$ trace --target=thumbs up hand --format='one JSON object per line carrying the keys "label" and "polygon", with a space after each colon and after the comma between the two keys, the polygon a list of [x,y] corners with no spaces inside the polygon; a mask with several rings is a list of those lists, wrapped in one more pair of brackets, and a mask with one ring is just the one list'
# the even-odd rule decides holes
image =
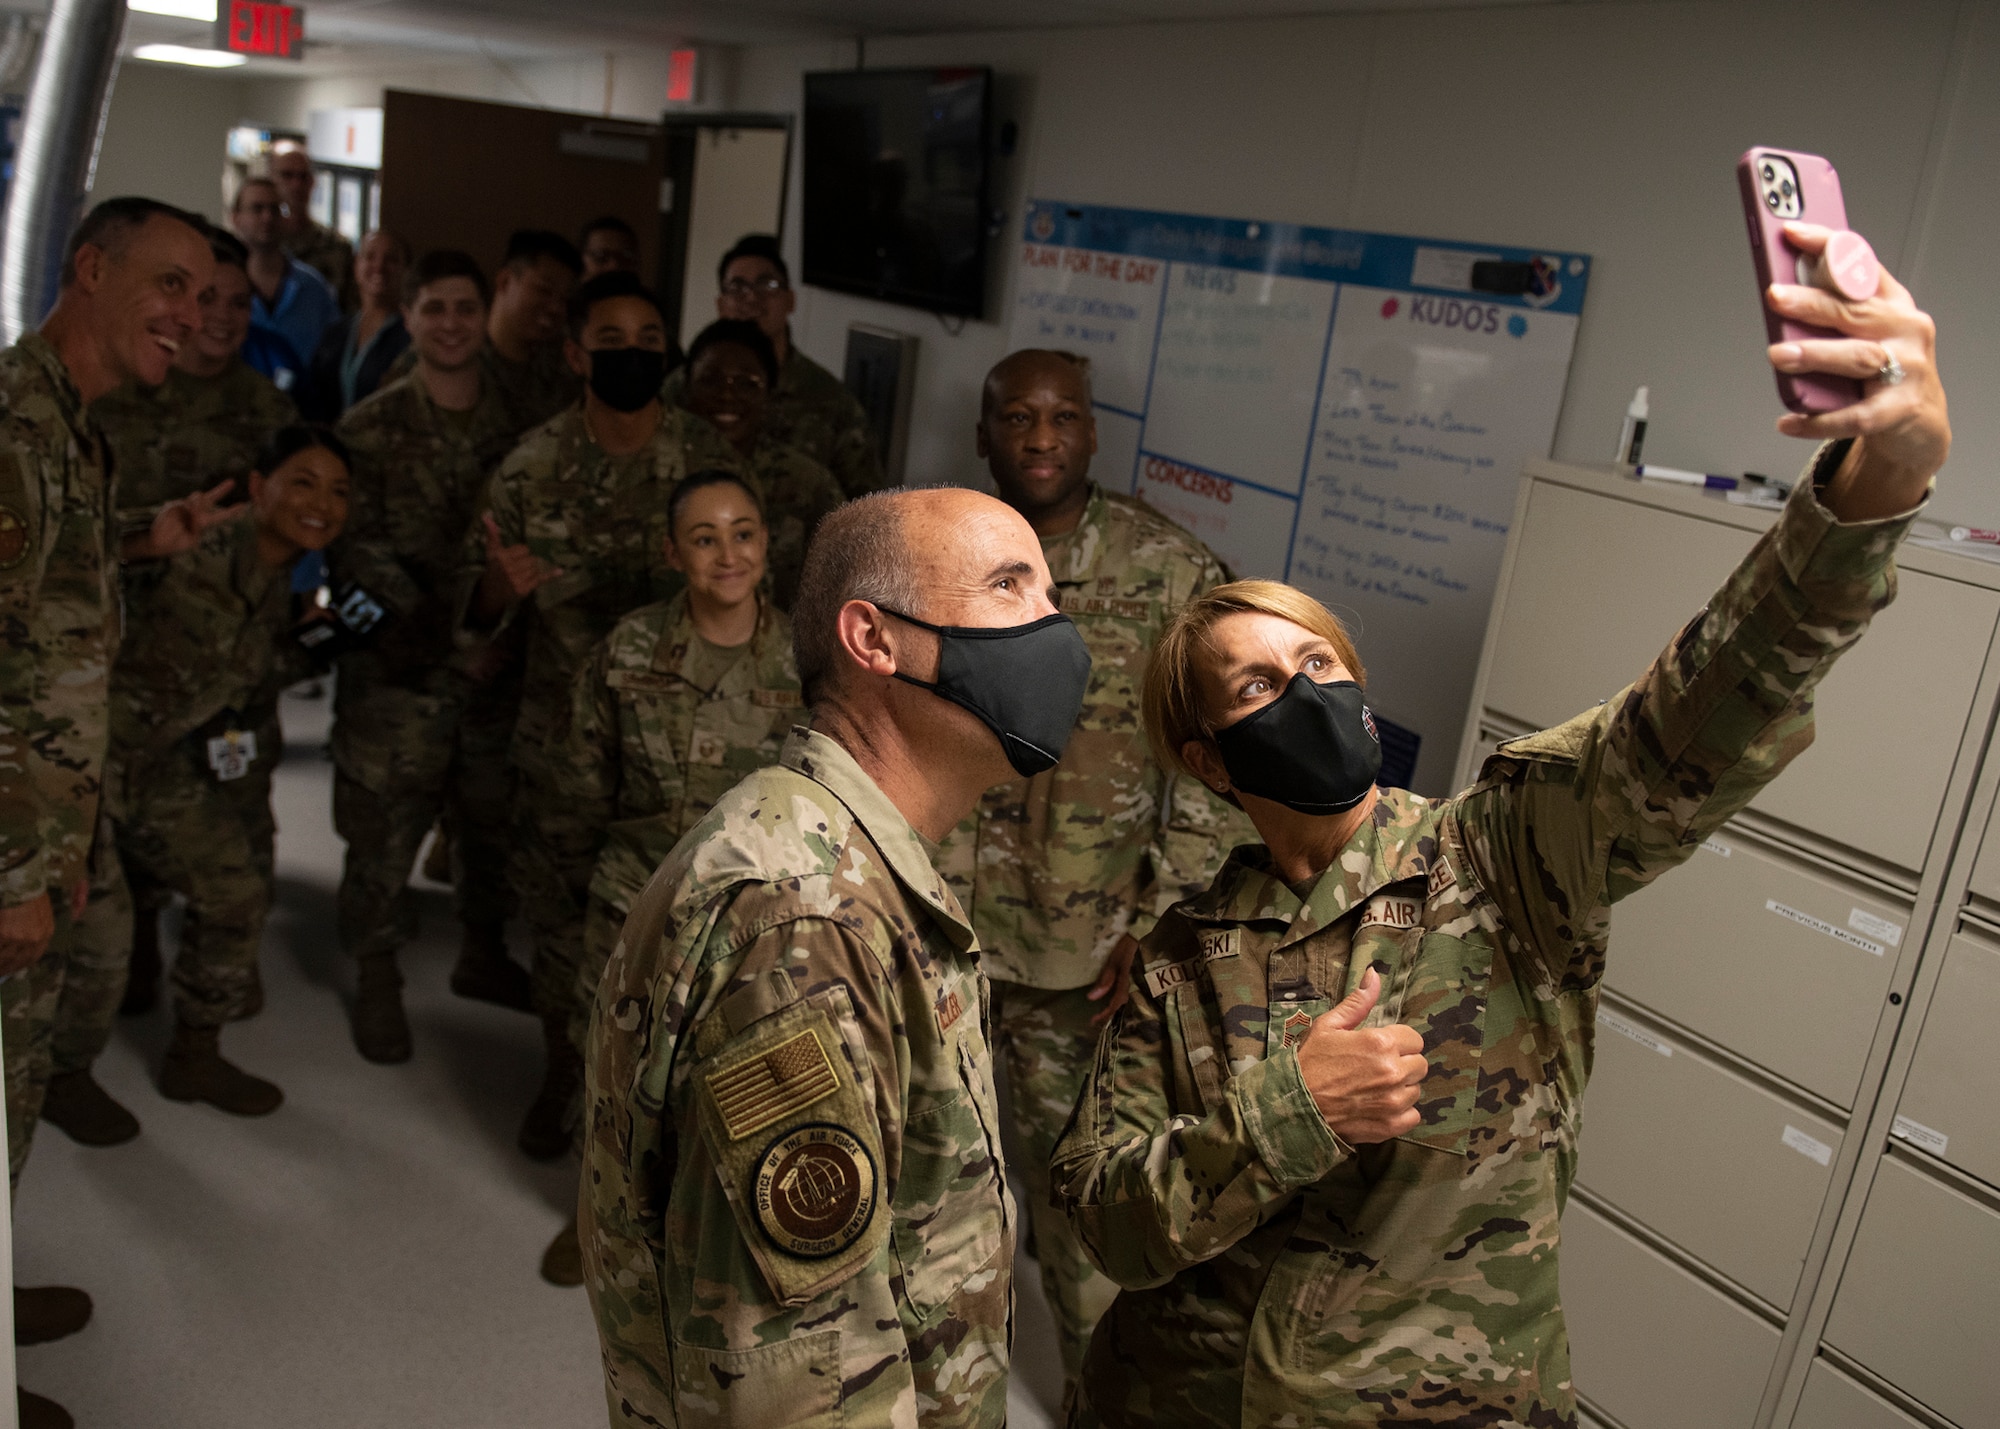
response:
{"label": "thumbs up hand", "polygon": [[1415,1107],[1428,1067],[1421,1036],[1412,1028],[1397,1024],[1360,1029],[1380,999],[1383,980],[1371,967],[1353,993],[1315,1020],[1298,1053],[1301,1075],[1323,1118],[1334,1132],[1352,1145],[1379,1143],[1408,1133],[1421,1122]]}

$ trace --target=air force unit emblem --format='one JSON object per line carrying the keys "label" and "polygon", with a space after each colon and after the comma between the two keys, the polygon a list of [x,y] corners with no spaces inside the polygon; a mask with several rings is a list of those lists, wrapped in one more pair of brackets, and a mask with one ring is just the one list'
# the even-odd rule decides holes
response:
{"label": "air force unit emblem", "polygon": [[878,1177],[874,1159],[862,1142],[843,1128],[827,1123],[810,1123],[792,1129],[771,1144],[757,1166],[752,1185],[754,1211],[760,1228],[772,1243],[787,1254],[802,1259],[824,1259],[839,1255],[863,1237],[876,1211]]}

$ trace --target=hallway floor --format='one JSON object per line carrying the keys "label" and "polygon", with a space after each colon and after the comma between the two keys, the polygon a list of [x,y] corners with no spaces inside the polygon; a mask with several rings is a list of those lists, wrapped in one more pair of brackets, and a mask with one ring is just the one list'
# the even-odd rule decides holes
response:
{"label": "hallway floor", "polygon": [[[424,933],[404,957],[417,1056],[400,1068],[366,1064],[350,1044],[344,1007],[352,976],[337,951],[333,899],[342,849],[330,826],[331,767],[320,754],[329,702],[285,699],[289,752],[276,778],[279,895],[262,954],[267,1010],[223,1033],[224,1055],[284,1087],[287,1103],[268,1119],[246,1120],[161,1099],[150,1080],[171,1031],[168,1009],[121,1022],[98,1077],[144,1124],[138,1140],[106,1151],[79,1147],[51,1125],[40,1128],[15,1211],[16,1283],[80,1285],[96,1299],[95,1319],[79,1336],[17,1352],[21,1383],[69,1407],[82,1429],[295,1429],[581,1429],[606,1423],[595,1337],[584,1292],[547,1286],[536,1265],[573,1199],[574,1165],[537,1166],[513,1148],[514,1130],[539,1078],[539,1031],[530,1017],[452,997],[445,984],[457,941],[448,891],[420,884]],[[1054,1338],[1032,1262],[1020,1263],[1010,1422],[1019,1429],[1049,1425],[1061,1397]]]}

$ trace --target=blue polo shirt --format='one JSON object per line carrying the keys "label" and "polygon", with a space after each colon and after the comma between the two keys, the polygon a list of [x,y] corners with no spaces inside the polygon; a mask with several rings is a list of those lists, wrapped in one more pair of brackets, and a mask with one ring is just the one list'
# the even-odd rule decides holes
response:
{"label": "blue polo shirt", "polygon": [[294,258],[288,258],[287,274],[274,302],[269,303],[253,288],[252,326],[279,337],[290,353],[289,363],[273,355],[271,360],[280,370],[268,370],[251,352],[259,344],[246,344],[245,359],[285,390],[293,384],[283,379],[282,370],[295,377],[308,356],[316,352],[324,331],[341,317],[341,311],[336,291],[316,270]]}

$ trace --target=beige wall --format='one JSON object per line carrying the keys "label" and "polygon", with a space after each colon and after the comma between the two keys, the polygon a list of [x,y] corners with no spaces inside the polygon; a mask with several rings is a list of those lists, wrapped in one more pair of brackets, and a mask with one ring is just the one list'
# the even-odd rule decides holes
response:
{"label": "beige wall", "polygon": [[[1990,260],[2000,215],[2000,0],[1731,0],[1727,3],[1561,4],[871,40],[870,66],[987,62],[998,71],[999,114],[1020,124],[1019,154],[999,162],[996,195],[1006,212],[988,315],[953,337],[926,314],[810,289],[800,293],[800,346],[838,371],[850,321],[887,325],[922,337],[910,463],[912,479],[979,480],[970,439],[981,375],[1004,352],[1012,241],[1029,196],[1589,251],[1596,259],[1555,454],[1576,461],[1606,461],[1633,387],[1652,386],[1651,456],[1672,465],[1790,475],[1802,453],[1772,430],[1779,409],[1761,358],[1761,328],[1730,167],[1744,147],[1763,142],[1828,153],[1842,171],[1851,217],[1939,318],[1959,440],[1938,509],[2000,526],[2000,405],[1984,395],[2000,389],[2000,290]],[[379,102],[384,85],[602,113],[606,66],[596,58],[527,64],[422,65],[304,81],[225,82],[128,64],[106,138],[106,176],[150,173],[213,206],[209,140],[225,110],[263,123],[301,125],[310,108]],[[852,65],[851,42],[704,52],[706,107],[795,113],[805,70]],[[664,52],[621,52],[611,70],[614,115],[657,118],[665,80]],[[797,171],[787,237],[797,255]],[[202,87],[240,97],[193,103]]]}
{"label": "beige wall", "polygon": [[[921,336],[910,480],[978,480],[971,438],[981,375],[1004,351],[1013,246],[1025,198],[1039,197],[1585,251],[1596,258],[1555,455],[1579,461],[1609,461],[1624,406],[1640,382],[1653,388],[1648,454],[1665,463],[1719,471],[1795,472],[1804,451],[1772,430],[1779,408],[1762,355],[1762,329],[1731,166],[1752,142],[1823,151],[1841,168],[1852,222],[1871,237],[1892,269],[1907,269],[1942,327],[1960,439],[1939,509],[2000,522],[2000,293],[1990,263],[2000,220],[2000,5],[1993,0],[1734,2],[1540,6],[869,41],[869,66],[984,62],[997,68],[1001,116],[1021,124],[1020,154],[997,169],[1005,222],[987,321],[951,335],[926,314],[821,291],[802,292],[797,332],[802,348],[838,370],[850,321],[885,325]],[[843,43],[746,50],[730,100],[738,110],[796,110],[804,70],[851,66],[853,46]]]}
{"label": "beige wall", "polygon": [[222,180],[227,132],[242,116],[244,84],[170,66],[128,61],[118,71],[91,192],[93,199],[128,194],[145,194],[217,218],[222,214]]}

